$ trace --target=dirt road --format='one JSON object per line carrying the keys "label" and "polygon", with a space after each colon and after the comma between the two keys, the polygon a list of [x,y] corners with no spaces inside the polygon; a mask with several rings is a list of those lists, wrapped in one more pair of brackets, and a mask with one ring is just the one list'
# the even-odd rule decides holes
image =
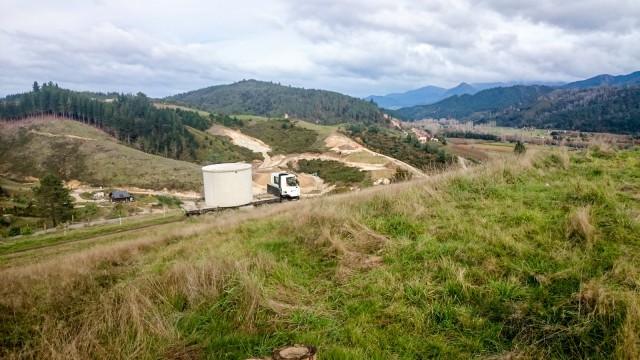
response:
{"label": "dirt road", "polygon": [[[234,144],[262,154],[264,161],[254,169],[253,179],[254,185],[254,194],[264,193],[266,186],[269,181],[268,173],[276,171],[287,169],[288,165],[301,160],[310,160],[314,159],[339,161],[348,166],[357,168],[364,171],[372,172],[374,180],[388,176],[396,168],[403,168],[409,171],[417,178],[426,177],[424,173],[408,164],[393,158],[372,151],[359,144],[346,136],[334,133],[325,138],[325,144],[329,151],[322,154],[309,153],[269,156],[271,148],[260,140],[241,133],[241,132],[218,125],[215,125],[207,131],[212,134],[229,137]],[[325,184],[323,180],[315,176],[302,173],[298,175],[302,193],[313,196],[326,193],[334,188]],[[361,161],[350,160],[355,158]],[[364,155],[353,155],[360,153]]]}

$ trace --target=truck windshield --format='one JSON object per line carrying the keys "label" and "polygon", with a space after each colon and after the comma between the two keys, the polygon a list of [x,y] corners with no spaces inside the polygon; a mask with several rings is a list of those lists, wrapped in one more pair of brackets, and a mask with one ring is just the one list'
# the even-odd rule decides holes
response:
{"label": "truck windshield", "polygon": [[288,177],[286,180],[286,184],[289,186],[297,186],[298,184],[297,179],[294,177]]}

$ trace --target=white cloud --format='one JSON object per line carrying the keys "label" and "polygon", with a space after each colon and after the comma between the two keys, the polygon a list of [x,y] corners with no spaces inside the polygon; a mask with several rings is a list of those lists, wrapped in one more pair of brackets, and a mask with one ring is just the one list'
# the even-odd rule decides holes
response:
{"label": "white cloud", "polygon": [[426,85],[453,86],[462,81],[473,82],[524,80],[569,81],[605,73],[620,74],[635,71],[640,63],[640,3],[632,0],[611,2],[602,0],[517,2],[498,0],[411,1],[407,0],[329,0],[306,2],[283,0],[265,2],[256,0],[219,1],[185,0],[180,2],[111,0],[50,2],[39,0],[3,0],[0,8],[0,95],[28,90],[33,81],[53,81],[78,90],[144,92],[152,96],[164,96],[207,86],[253,78],[309,88],[322,88],[360,96],[406,90]]}

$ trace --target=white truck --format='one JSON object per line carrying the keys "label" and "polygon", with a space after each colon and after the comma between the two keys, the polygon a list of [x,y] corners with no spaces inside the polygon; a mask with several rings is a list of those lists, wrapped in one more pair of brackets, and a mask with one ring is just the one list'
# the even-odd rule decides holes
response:
{"label": "white truck", "polygon": [[300,195],[300,188],[297,179],[296,175],[285,172],[278,172],[274,173],[271,173],[270,183],[267,186],[267,190],[269,194],[273,194],[281,199],[299,199]]}

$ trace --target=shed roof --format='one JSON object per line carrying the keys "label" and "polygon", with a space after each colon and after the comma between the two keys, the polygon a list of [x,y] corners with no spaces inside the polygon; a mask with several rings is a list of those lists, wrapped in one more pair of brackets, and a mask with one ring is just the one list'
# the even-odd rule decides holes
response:
{"label": "shed roof", "polygon": [[109,196],[114,199],[128,198],[132,196],[126,191],[113,191],[111,192],[110,192]]}

